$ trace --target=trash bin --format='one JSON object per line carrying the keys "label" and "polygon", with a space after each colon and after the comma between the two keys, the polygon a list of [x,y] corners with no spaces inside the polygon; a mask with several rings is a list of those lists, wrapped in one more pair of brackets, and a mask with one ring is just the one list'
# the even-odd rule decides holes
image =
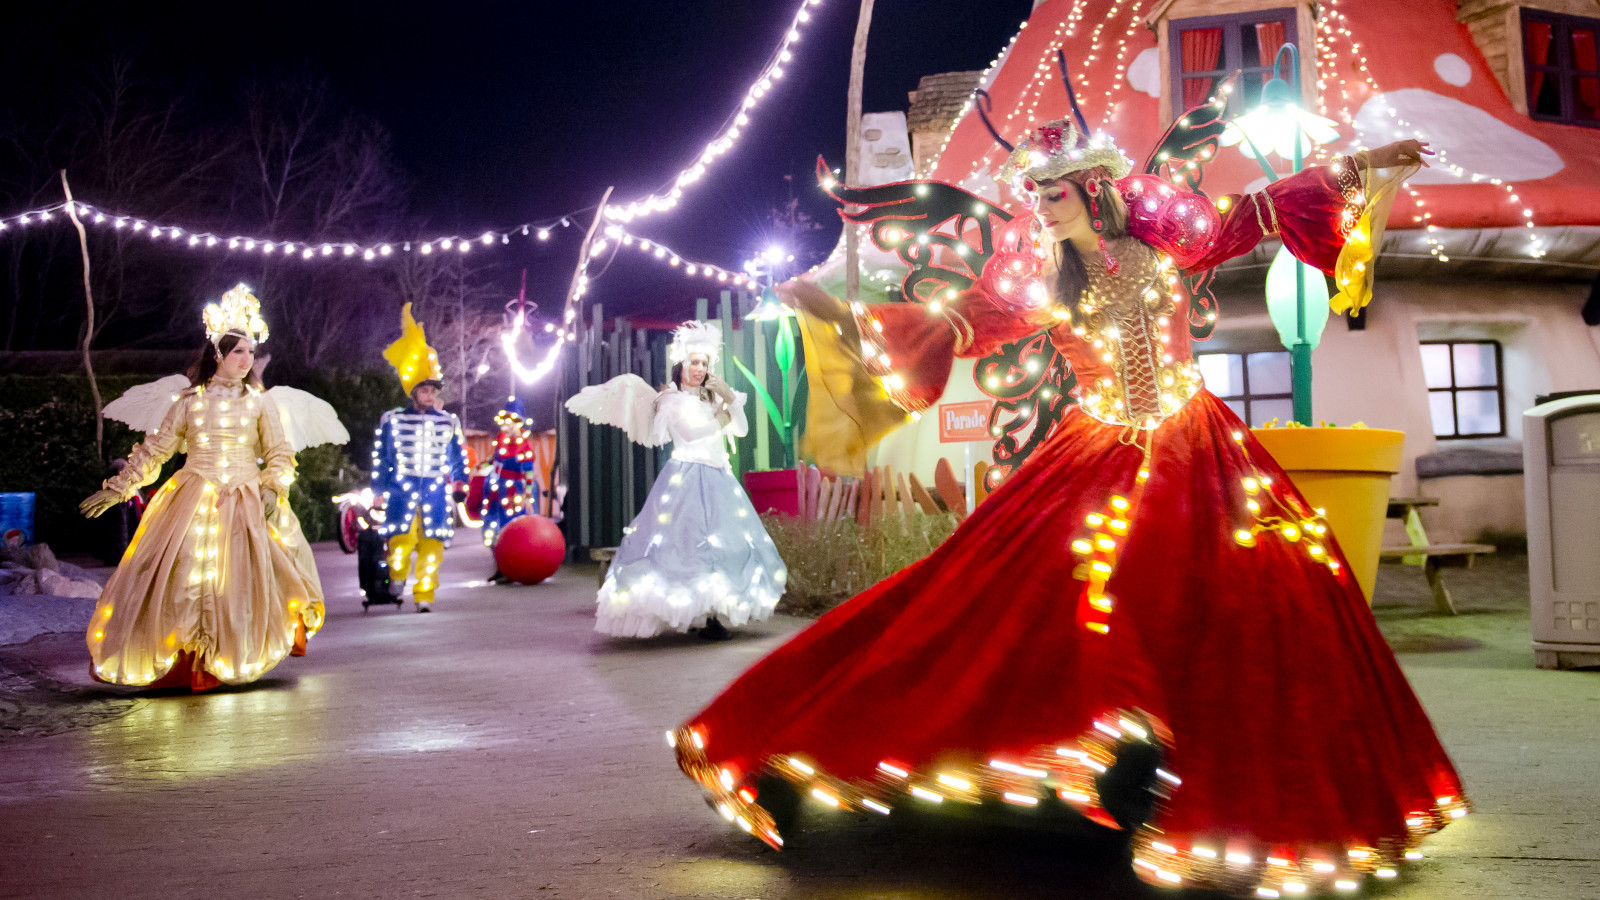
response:
{"label": "trash bin", "polygon": [[15,528],[22,533],[24,543],[32,543],[34,539],[34,516],[35,496],[34,492],[0,492],[0,540]]}
{"label": "trash bin", "polygon": [[1600,667],[1600,396],[1591,395],[1555,399],[1524,412],[1524,467],[1533,648],[1537,667],[1547,669]]}

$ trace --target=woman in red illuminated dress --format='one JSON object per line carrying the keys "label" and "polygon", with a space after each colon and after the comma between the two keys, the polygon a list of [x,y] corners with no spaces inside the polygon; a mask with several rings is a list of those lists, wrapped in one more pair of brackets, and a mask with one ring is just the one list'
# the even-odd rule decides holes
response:
{"label": "woman in red illuminated dress", "polygon": [[[1078,377],[1078,402],[1041,447],[930,556],[852,599],[761,661],[670,736],[681,768],[702,785],[722,815],[777,848],[798,796],[873,815],[903,804],[979,803],[1042,819],[1071,810],[1132,834],[1136,873],[1150,883],[1281,897],[1355,888],[1366,876],[1391,877],[1422,839],[1468,811],[1456,773],[1382,636],[1326,525],[1234,414],[1204,387],[1189,346],[1187,298],[1177,276],[1206,270],[1276,234],[1298,258],[1338,276],[1348,291],[1370,296],[1370,255],[1394,187],[1423,163],[1424,145],[1411,140],[1346,157],[1216,204],[1150,176],[1126,177],[1131,163],[1107,138],[1057,120],[1033,132],[1015,149],[1003,175],[1036,213],[1016,219],[977,287],[941,304],[883,304],[836,317],[838,350],[807,361],[825,367],[893,359],[883,390],[904,410],[924,409],[943,392],[953,356],[977,357],[1044,328]],[[812,285],[795,285],[792,299],[811,315],[841,306]]]}

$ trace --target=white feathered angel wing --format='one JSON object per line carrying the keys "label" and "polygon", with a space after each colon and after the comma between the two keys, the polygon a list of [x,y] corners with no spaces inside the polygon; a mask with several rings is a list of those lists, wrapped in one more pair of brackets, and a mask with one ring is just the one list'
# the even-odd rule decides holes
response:
{"label": "white feathered angel wing", "polygon": [[107,404],[103,411],[105,416],[122,422],[141,432],[152,432],[159,428],[166,414],[177,401],[181,393],[190,387],[189,379],[183,375],[170,375],[152,382],[132,387],[116,399]]}
{"label": "white feathered angel wing", "polygon": [[349,442],[351,436],[339,420],[333,407],[325,401],[305,391],[286,386],[276,386],[266,392],[273,400],[279,412],[287,436],[295,452],[322,444],[344,444]]}
{"label": "white feathered angel wing", "polygon": [[597,424],[611,425],[622,429],[632,441],[647,446],[656,446],[663,442],[653,439],[652,432],[655,399],[658,392],[639,376],[630,373],[617,376],[604,383],[583,388],[580,392],[567,400],[565,406],[571,412]]}

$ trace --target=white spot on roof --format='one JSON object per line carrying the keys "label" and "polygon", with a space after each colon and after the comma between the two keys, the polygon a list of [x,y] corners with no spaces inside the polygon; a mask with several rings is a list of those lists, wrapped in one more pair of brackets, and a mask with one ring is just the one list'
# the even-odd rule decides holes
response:
{"label": "white spot on roof", "polygon": [[[1565,169],[1564,160],[1547,144],[1466,103],[1423,89],[1404,89],[1376,95],[1363,104],[1355,118],[1356,144],[1368,148],[1419,135],[1443,153],[1408,182],[1414,185],[1469,183],[1473,174],[1519,182],[1533,181],[1549,177]],[[1466,174],[1455,174],[1446,164],[1462,167]]]}
{"label": "white spot on roof", "polygon": [[1161,96],[1159,53],[1157,48],[1147,48],[1138,54],[1127,68],[1126,80],[1133,89],[1157,98]]}
{"label": "white spot on roof", "polygon": [[1441,79],[1447,83],[1458,87],[1467,85],[1471,81],[1472,73],[1470,65],[1463,57],[1453,53],[1446,53],[1438,56],[1434,61],[1433,66],[1436,73]]}

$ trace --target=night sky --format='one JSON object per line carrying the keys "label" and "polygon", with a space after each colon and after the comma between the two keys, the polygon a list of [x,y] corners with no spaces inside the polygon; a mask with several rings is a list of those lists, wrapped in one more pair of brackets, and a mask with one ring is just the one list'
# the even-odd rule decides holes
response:
{"label": "night sky", "polygon": [[[410,180],[411,210],[440,232],[470,234],[590,208],[609,183],[624,201],[665,185],[721,127],[782,37],[796,0],[625,0],[609,3],[344,4],[289,1],[259,4],[171,3],[81,3],[6,12],[6,47],[25,53],[40,81],[19,85],[14,64],[5,93],[48,97],[51,69],[81,65],[114,49],[138,49],[142,66],[191,88],[202,108],[224,116],[242,78],[263,72],[304,71],[325,76],[350,107],[376,116],[394,134],[394,153]],[[635,223],[634,230],[695,258],[734,268],[766,242],[762,223],[773,206],[788,197],[787,174],[808,212],[827,225],[814,239],[813,254],[826,250],[837,235],[836,217],[810,175],[817,154],[842,166],[848,63],[858,6],[853,0],[826,0],[816,7],[780,86],[758,107],[740,142],[672,212]],[[1030,0],[878,0],[869,45],[864,110],[904,110],[920,75],[985,67],[1031,11]],[[691,285],[676,271],[637,259],[616,264],[593,295],[610,309],[649,311],[657,295],[679,305]],[[541,296],[559,295],[574,264],[579,230],[570,229],[545,245],[502,251],[511,269],[526,264]]]}

